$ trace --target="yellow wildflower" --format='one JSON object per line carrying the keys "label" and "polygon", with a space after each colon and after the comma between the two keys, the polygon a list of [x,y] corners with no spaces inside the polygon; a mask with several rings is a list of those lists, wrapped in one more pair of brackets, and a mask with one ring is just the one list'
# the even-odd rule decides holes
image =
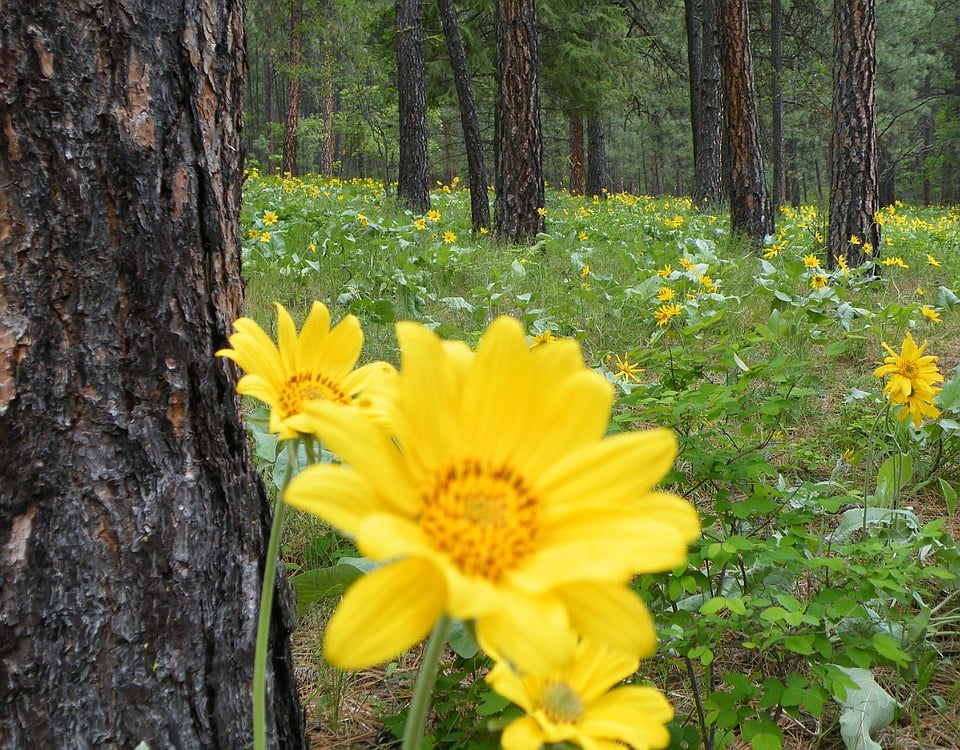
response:
{"label": "yellow wildflower", "polygon": [[943,389],[933,384],[945,381],[935,365],[939,357],[923,354],[928,342],[918,348],[909,331],[902,344],[900,353],[895,352],[884,342],[883,346],[888,353],[883,365],[875,370],[874,376],[880,380],[887,375],[892,376],[882,392],[892,404],[902,404],[905,408],[901,409],[897,419],[903,420],[910,416],[915,427],[919,427],[921,421],[924,416],[935,418],[941,413],[934,405],[934,397]]}
{"label": "yellow wildflower", "polygon": [[456,242],[458,236],[452,231],[448,231],[443,232],[442,238],[444,243],[449,244]]}
{"label": "yellow wildflower", "polygon": [[921,314],[927,319],[934,323],[940,323],[942,320],[939,312],[930,306],[924,305],[920,307]]}

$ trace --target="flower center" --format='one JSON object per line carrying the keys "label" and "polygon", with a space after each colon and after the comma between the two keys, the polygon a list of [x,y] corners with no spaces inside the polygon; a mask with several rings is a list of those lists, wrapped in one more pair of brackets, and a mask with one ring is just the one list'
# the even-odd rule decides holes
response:
{"label": "flower center", "polygon": [[916,379],[919,375],[919,370],[917,366],[914,362],[902,361],[901,360],[899,368],[899,374],[905,378],[912,380]]}
{"label": "flower center", "polygon": [[305,401],[316,400],[324,400],[349,406],[351,402],[350,396],[341,387],[338,383],[318,372],[299,372],[291,376],[284,385],[279,395],[278,404],[284,417],[290,416],[301,412]]}
{"label": "flower center", "polygon": [[432,485],[424,494],[424,510],[420,518],[420,527],[435,548],[449,556],[453,563],[464,575],[482,577],[495,582],[506,572],[514,568],[535,549],[538,513],[538,502],[522,478],[509,466],[489,466],[475,459],[458,459],[435,475]]}
{"label": "flower center", "polygon": [[547,682],[540,694],[540,706],[549,720],[556,723],[575,723],[582,718],[584,710],[583,704],[578,694],[564,682]]}

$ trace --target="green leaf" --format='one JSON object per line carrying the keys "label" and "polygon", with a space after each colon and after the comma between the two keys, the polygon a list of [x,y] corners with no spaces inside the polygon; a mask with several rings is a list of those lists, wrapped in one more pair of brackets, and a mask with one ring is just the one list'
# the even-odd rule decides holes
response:
{"label": "green leaf", "polygon": [[952,518],[956,510],[958,495],[956,490],[951,484],[941,477],[938,480],[942,494],[943,494],[948,514]]}
{"label": "green leaf", "polygon": [[842,708],[840,719],[841,736],[848,750],[881,750],[881,746],[871,738],[875,733],[892,723],[895,717],[898,703],[885,691],[876,682],[871,671],[866,669],[836,667],[856,683],[856,688],[848,688],[844,699],[835,698]]}
{"label": "green leaf", "polygon": [[935,402],[942,410],[954,413],[960,413],[960,367],[954,369],[949,380],[943,384],[943,388],[935,397]]}
{"label": "green leaf", "polygon": [[900,454],[892,456],[885,461],[878,472],[876,492],[876,504],[885,508],[891,508],[896,506],[902,489],[912,479],[912,456],[908,454]]}
{"label": "green leaf", "polygon": [[879,654],[900,666],[906,666],[910,664],[912,660],[910,656],[901,649],[898,641],[890,636],[883,633],[875,633],[872,639],[872,643]]}
{"label": "green leaf", "polygon": [[803,655],[809,655],[815,652],[812,643],[812,636],[805,636],[795,635],[786,637],[783,642],[785,647],[791,652]]}
{"label": "green leaf", "polygon": [[333,566],[307,571],[291,578],[296,592],[298,617],[302,616],[312,605],[323,599],[341,596],[354,581],[362,575],[361,571],[353,565],[339,563]]}
{"label": "green leaf", "polygon": [[451,625],[448,637],[448,642],[452,650],[459,656],[465,659],[469,659],[475,656],[479,651],[479,647],[469,626],[460,620],[454,620]]}

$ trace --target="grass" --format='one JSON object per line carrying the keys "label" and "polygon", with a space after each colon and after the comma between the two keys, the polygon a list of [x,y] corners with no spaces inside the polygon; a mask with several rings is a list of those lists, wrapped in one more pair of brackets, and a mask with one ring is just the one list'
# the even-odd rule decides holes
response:
{"label": "grass", "polygon": [[[660,627],[660,651],[637,675],[665,690],[676,708],[673,748],[841,747],[839,698],[856,687],[842,670],[863,669],[900,704],[897,720],[880,729],[885,747],[960,747],[960,614],[957,497],[960,457],[960,318],[954,291],[960,287],[960,211],[936,207],[891,206],[882,211],[883,246],[876,254],[879,276],[865,268],[825,271],[824,214],[811,207],[783,210],[776,231],[759,254],[729,239],[725,217],[696,212],[685,199],[613,195],[590,200],[548,190],[545,232],[532,247],[513,247],[470,232],[468,194],[455,185],[437,187],[431,215],[413,215],[394,204],[373,182],[263,177],[254,173],[246,184],[242,215],[248,314],[271,332],[275,322],[271,302],[280,301],[301,321],[314,298],[325,301],[337,318],[349,312],[359,316],[366,336],[363,360],[398,361],[393,322],[410,318],[472,345],[492,318],[506,313],[521,320],[532,341],[547,334],[579,339],[586,363],[608,377],[618,395],[611,431],[665,425],[677,433],[682,452],[665,485],[695,502],[704,521],[704,539],[692,548],[689,567],[637,582]],[[371,747],[386,743],[409,690],[415,652],[375,673],[345,676],[324,667],[318,642],[330,600],[307,612],[296,642],[319,747]],[[942,416],[915,429],[885,413],[874,371],[883,358],[882,341],[897,349],[908,330],[936,356],[947,382],[939,400]],[[450,653],[432,731],[437,747],[495,747],[497,738],[485,723],[510,714],[482,689],[483,662]],[[289,527],[283,549],[295,572],[322,568],[356,552],[317,520],[299,516]]]}

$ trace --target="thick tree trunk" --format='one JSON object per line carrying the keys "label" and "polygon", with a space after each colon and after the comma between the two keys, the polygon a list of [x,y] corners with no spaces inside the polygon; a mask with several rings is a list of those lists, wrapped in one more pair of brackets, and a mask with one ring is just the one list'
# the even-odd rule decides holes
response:
{"label": "thick tree trunk", "polygon": [[840,254],[844,255],[850,265],[858,265],[866,259],[865,243],[869,243],[877,256],[880,246],[880,229],[874,218],[878,208],[878,188],[876,134],[876,17],[874,0],[834,0],[834,70],[832,159],[828,248],[828,263],[831,268]]}
{"label": "thick tree trunk", "polygon": [[490,227],[490,214],[486,172],[478,118],[467,60],[460,33],[456,12],[452,0],[438,0],[438,7],[455,82],[468,165],[469,186],[471,199],[471,220],[474,231]]}
{"label": "thick tree trunk", "polygon": [[692,197],[695,205],[702,208],[718,206],[722,201],[721,182],[722,130],[721,83],[715,0],[685,0],[688,47],[688,63],[690,79],[691,120],[694,154],[694,181]]}
{"label": "thick tree trunk", "polygon": [[582,115],[576,114],[569,117],[570,151],[570,194],[579,196],[584,194],[585,187],[584,178],[584,125]]}
{"label": "thick tree trunk", "polygon": [[423,42],[422,0],[395,0],[397,28],[397,47],[399,114],[399,164],[397,197],[417,213],[426,213],[430,207],[428,163],[426,88]]}
{"label": "thick tree trunk", "polygon": [[[242,307],[238,223],[241,178],[240,123],[244,40],[240,0],[88,2],[84,0],[5,0],[0,36],[0,466],[0,748],[134,748],[143,740],[153,748],[244,748],[252,739],[251,688],[258,599],[271,512],[249,456],[237,398],[226,365],[214,358]],[[291,673],[289,588],[281,584],[274,620],[268,731],[272,747],[303,748],[303,722]]]}
{"label": "thick tree trunk", "polygon": [[718,24],[725,118],[730,147],[730,181],[729,188],[732,232],[746,236],[757,246],[761,245],[765,235],[772,234],[774,226],[772,207],[766,185],[760,140],[760,130],[750,46],[747,0],[718,0]]}
{"label": "thick tree trunk", "polygon": [[495,0],[494,23],[497,43],[498,107],[496,130],[497,159],[494,222],[494,233],[500,238],[517,243],[529,241],[544,229],[544,218],[539,210],[544,207],[543,149],[540,113],[539,70],[535,5],[534,0]]}
{"label": "thick tree trunk", "polygon": [[300,78],[300,69],[302,62],[302,25],[303,21],[302,0],[291,0],[290,41],[290,63],[291,69],[288,90],[284,135],[283,160],[282,172],[298,175],[298,141],[297,134],[299,118],[301,85]]}
{"label": "thick tree trunk", "polygon": [[598,118],[589,118],[587,124],[587,145],[588,151],[587,158],[586,195],[605,197],[605,191],[608,187],[608,177],[606,165],[605,134],[602,120]]}

